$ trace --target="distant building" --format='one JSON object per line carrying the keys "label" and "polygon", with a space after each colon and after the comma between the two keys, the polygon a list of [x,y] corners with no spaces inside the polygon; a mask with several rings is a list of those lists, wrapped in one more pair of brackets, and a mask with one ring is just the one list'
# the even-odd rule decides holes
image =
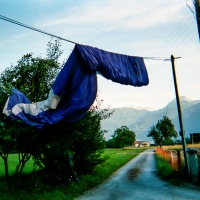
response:
{"label": "distant building", "polygon": [[200,133],[191,133],[190,136],[190,140],[192,144],[196,143],[200,143]]}
{"label": "distant building", "polygon": [[147,141],[135,141],[134,144],[135,147],[146,147],[150,146],[150,143]]}

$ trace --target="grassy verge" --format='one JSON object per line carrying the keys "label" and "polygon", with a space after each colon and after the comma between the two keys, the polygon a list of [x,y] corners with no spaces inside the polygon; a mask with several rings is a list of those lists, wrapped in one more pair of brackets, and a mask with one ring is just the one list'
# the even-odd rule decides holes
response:
{"label": "grassy verge", "polygon": [[185,171],[183,167],[180,168],[179,171],[175,171],[171,165],[170,165],[169,161],[164,159],[160,154],[156,154],[156,163],[159,176],[163,179],[170,182],[171,183],[179,186],[184,185],[188,182]]}
{"label": "grassy verge", "polygon": [[[97,166],[96,167],[92,175],[88,174],[80,177],[80,182],[74,182],[67,186],[66,185],[54,186],[50,186],[42,184],[37,177],[36,178],[33,174],[27,175],[23,181],[24,187],[22,188],[10,188],[6,186],[6,183],[2,180],[0,180],[0,200],[24,199],[33,200],[39,199],[44,200],[42,199],[54,200],[73,199],[79,196],[89,189],[91,189],[106,180],[110,175],[129,161],[140,153],[146,149],[139,148],[137,149],[106,149],[102,155],[105,159],[105,162]],[[11,157],[8,164],[12,163],[12,167],[8,170],[13,170],[17,163],[16,157]],[[32,171],[33,167],[32,161],[29,162],[26,168],[26,172]],[[0,175],[4,171],[2,170],[3,164],[1,159],[0,162]]]}
{"label": "grassy verge", "polygon": [[[183,166],[177,171],[174,170],[169,163],[169,161],[166,161],[161,155],[157,154],[156,155],[156,159],[158,171],[160,177],[172,183],[172,184],[181,186],[182,185],[186,186],[191,185],[192,180],[190,179],[192,179],[189,174],[188,176]],[[170,146],[162,146],[162,149],[167,150],[182,150],[182,145],[174,145]],[[195,149],[199,149],[200,148],[200,144],[187,144],[187,148]],[[200,158],[198,158],[199,164],[200,167]],[[196,186],[200,187],[200,184],[196,185],[195,183]]]}

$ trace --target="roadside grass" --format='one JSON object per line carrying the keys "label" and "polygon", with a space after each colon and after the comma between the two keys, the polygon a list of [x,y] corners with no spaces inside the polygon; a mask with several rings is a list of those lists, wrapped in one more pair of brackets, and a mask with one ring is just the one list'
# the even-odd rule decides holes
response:
{"label": "roadside grass", "polygon": [[[36,172],[31,173],[33,170],[34,165],[33,164],[33,160],[30,160],[25,167],[25,173],[30,173],[23,177],[22,182],[23,187],[18,188],[14,187],[15,188],[10,188],[2,178],[4,172],[4,168],[2,159],[0,159],[0,200],[24,199],[31,200],[40,199],[57,200],[66,199],[68,200],[73,199],[83,194],[84,192],[93,188],[104,181],[110,176],[118,169],[125,165],[129,161],[145,150],[147,148],[134,148],[130,149],[105,149],[102,156],[105,160],[105,162],[99,165],[97,165],[92,174],[83,175],[79,177],[79,182],[73,182],[68,185],[63,185],[55,186],[45,184],[41,182],[39,177]],[[12,174],[14,171],[18,161],[17,155],[15,154],[9,156],[9,174]]]}
{"label": "roadside grass", "polygon": [[178,186],[182,186],[188,183],[188,180],[186,176],[186,173],[183,166],[182,165],[178,171],[175,171],[173,167],[170,165],[169,161],[165,159],[162,155],[158,154],[155,154],[156,162],[158,173],[159,176],[163,179],[173,184]]}
{"label": "roadside grass", "polygon": [[[158,175],[163,179],[175,185],[181,186],[185,186],[189,184],[191,184],[191,179],[192,178],[188,177],[186,170],[184,166],[184,162],[182,165],[179,169],[178,171],[174,170],[172,166],[170,165],[169,161],[165,159],[162,155],[158,154],[156,154],[156,162],[158,171]],[[182,145],[174,145],[170,146],[162,146],[162,149],[167,150],[182,150]],[[200,148],[200,144],[187,144],[187,148]]]}
{"label": "roadside grass", "polygon": [[124,165],[139,154],[140,153],[147,149],[145,148],[141,148],[137,149],[106,149],[103,154],[103,158],[107,159],[106,160],[105,162],[99,165],[97,165],[94,171],[93,175],[84,175],[80,177],[80,182],[76,183],[73,183],[69,185],[69,190],[68,194],[72,193],[72,196],[77,197],[84,193],[84,192],[93,188],[103,182],[113,174],[111,173],[113,173]]}
{"label": "roadside grass", "polygon": [[95,170],[95,174],[97,174],[105,179],[109,177],[112,173],[121,167],[126,163],[143,151],[147,149],[143,148],[140,148],[138,149],[128,149],[124,150],[114,149],[108,149],[104,152],[103,157],[104,159],[105,157],[106,161],[100,165],[97,166]]}

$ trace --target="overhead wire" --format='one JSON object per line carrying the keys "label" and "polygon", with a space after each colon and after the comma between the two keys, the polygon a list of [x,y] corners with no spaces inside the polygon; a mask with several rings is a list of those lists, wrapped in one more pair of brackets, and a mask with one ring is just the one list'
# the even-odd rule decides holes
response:
{"label": "overhead wire", "polygon": [[190,33],[194,33],[194,29],[190,29],[189,31],[189,28],[185,35],[185,37],[181,37],[178,42],[174,47],[174,51],[175,51],[179,48],[181,47],[182,49],[182,51],[185,47],[184,43],[186,40],[186,43],[189,43],[187,41],[190,41],[192,37],[193,38],[195,37]]}
{"label": "overhead wire", "polygon": [[189,36],[187,41],[185,45],[184,44],[184,49],[186,49],[187,48],[190,43],[191,45],[191,41],[194,40],[194,37],[197,37],[196,30],[193,30],[192,33],[194,33]]}
{"label": "overhead wire", "polygon": [[[168,38],[159,46],[159,50],[157,49],[153,55],[157,54],[161,55],[160,52],[166,52],[167,46],[172,46],[174,45],[171,45],[171,41],[175,40],[177,35],[178,35],[182,34],[183,28],[184,30],[186,29],[185,26],[187,23],[187,21],[185,21],[185,18],[183,18],[178,25],[170,34]],[[169,57],[144,57],[142,58],[147,59],[156,60],[171,61],[171,58]],[[156,76],[157,73],[160,73],[161,68],[158,69],[154,68],[153,69],[151,72],[151,76]],[[181,57],[179,57],[174,58],[177,59]],[[189,16],[189,15],[190,14],[186,15]],[[189,19],[188,16],[187,19]]]}
{"label": "overhead wire", "polygon": [[[0,15],[0,19],[4,20],[11,23],[24,27],[35,31],[38,32],[42,33],[43,34],[50,35],[48,36],[54,37],[60,40],[66,41],[74,44],[79,44],[76,42],[72,41],[68,39],[63,38],[59,36],[49,33],[40,29],[36,28],[32,26],[30,26],[21,22],[15,20],[4,16],[2,15]],[[165,61],[168,58],[166,57],[143,57],[144,59],[159,60]]]}
{"label": "overhead wire", "polygon": [[[172,30],[166,40],[163,41],[160,45],[155,51],[153,55],[156,54],[160,53],[163,49],[166,49],[166,46],[171,46],[172,40],[173,42],[176,38],[176,37],[182,29],[187,22],[186,22],[185,18],[182,18],[182,19],[176,27],[176,28]],[[186,19],[188,19],[187,17],[189,14],[188,12],[188,15],[186,17]]]}
{"label": "overhead wire", "polygon": [[[76,42],[66,39],[50,33],[44,31],[31,26],[25,24],[12,19],[8,18],[4,16],[0,15],[0,19],[2,19],[9,22],[13,23],[17,25],[19,25],[26,28],[42,33],[48,35],[52,37],[58,38],[58,39],[66,41],[72,43],[77,44]],[[152,60],[163,61],[170,61],[170,58],[168,57],[144,57],[142,58]],[[167,107],[166,115],[167,115],[168,109]]]}
{"label": "overhead wire", "polygon": [[0,19],[7,21],[20,26],[33,30],[37,32],[39,32],[50,36],[53,37],[57,38],[61,40],[69,42],[75,44],[79,44],[75,42],[61,37],[47,32],[34,27],[28,25],[12,19],[4,16],[2,15],[0,15]]}
{"label": "overhead wire", "polygon": [[[189,8],[193,15],[196,20],[196,15],[195,11],[191,10],[193,9],[188,5],[188,0],[186,0],[186,4],[188,8]],[[194,5],[194,2],[193,3]]]}
{"label": "overhead wire", "polygon": [[[166,54],[166,52],[172,51],[172,50],[180,39],[186,35],[183,33],[187,32],[188,28],[189,27],[185,25],[188,23],[189,19],[187,16],[184,21],[185,22],[181,21],[183,22],[181,26],[178,27],[180,28],[175,28],[175,30],[174,34],[171,35],[170,40],[168,40],[166,44],[161,47],[163,48],[159,50],[158,53],[159,55]],[[191,24],[188,26],[191,27]]]}
{"label": "overhead wire", "polygon": [[[193,23],[189,23],[191,19],[190,16],[191,16],[191,12],[187,12],[187,13],[182,19],[173,31],[171,32],[166,40],[160,44],[160,46],[156,49],[154,54],[153,55],[155,54],[160,56],[168,54],[170,52],[171,54],[172,50],[174,53],[174,49],[177,50],[181,45],[181,49],[182,51],[185,47],[186,46],[181,44],[185,43],[184,44],[189,42],[190,40],[191,42],[191,32],[193,35],[194,29],[195,28],[191,28],[195,25]],[[196,37],[194,34],[194,38]],[[186,3],[187,5],[187,2]]]}
{"label": "overhead wire", "polygon": [[[159,47],[160,48],[155,50],[157,51],[155,51],[157,55],[163,55],[167,53],[165,52],[171,52],[174,47],[177,49],[181,46],[182,48],[181,44],[186,41],[188,45],[189,41],[188,43],[189,38],[191,41],[191,32],[193,33],[194,31],[194,29],[191,30],[192,24],[190,23],[188,23],[190,18],[189,17],[189,11],[188,14],[183,18],[182,19],[176,28],[172,31],[168,37]],[[155,69],[155,67],[153,73],[151,73],[151,76],[156,76],[156,74],[160,72],[161,69],[159,68]],[[166,116],[168,115],[169,109],[167,105],[166,112]],[[171,79],[170,88],[170,92],[171,90],[172,85],[172,81]],[[184,45],[184,48],[186,48],[186,45]],[[189,24],[189,26],[186,25]],[[186,38],[185,36],[186,34]],[[169,58],[168,60],[170,60]]]}

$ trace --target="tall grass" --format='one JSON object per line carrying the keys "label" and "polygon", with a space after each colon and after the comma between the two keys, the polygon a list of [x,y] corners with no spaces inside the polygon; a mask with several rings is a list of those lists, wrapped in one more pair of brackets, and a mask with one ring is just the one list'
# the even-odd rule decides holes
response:
{"label": "tall grass", "polygon": [[[166,146],[162,146],[162,147],[164,150],[169,149],[182,149],[182,145],[180,144],[181,145],[176,145]],[[186,144],[187,148],[200,148],[200,144],[187,144],[187,146]]]}
{"label": "tall grass", "polygon": [[171,166],[169,161],[165,159],[162,155],[158,154],[155,154],[156,158],[156,162],[158,173],[161,178],[170,182],[175,185],[183,185],[187,183],[187,178],[185,170],[183,166],[177,171],[176,172],[172,166]]}

